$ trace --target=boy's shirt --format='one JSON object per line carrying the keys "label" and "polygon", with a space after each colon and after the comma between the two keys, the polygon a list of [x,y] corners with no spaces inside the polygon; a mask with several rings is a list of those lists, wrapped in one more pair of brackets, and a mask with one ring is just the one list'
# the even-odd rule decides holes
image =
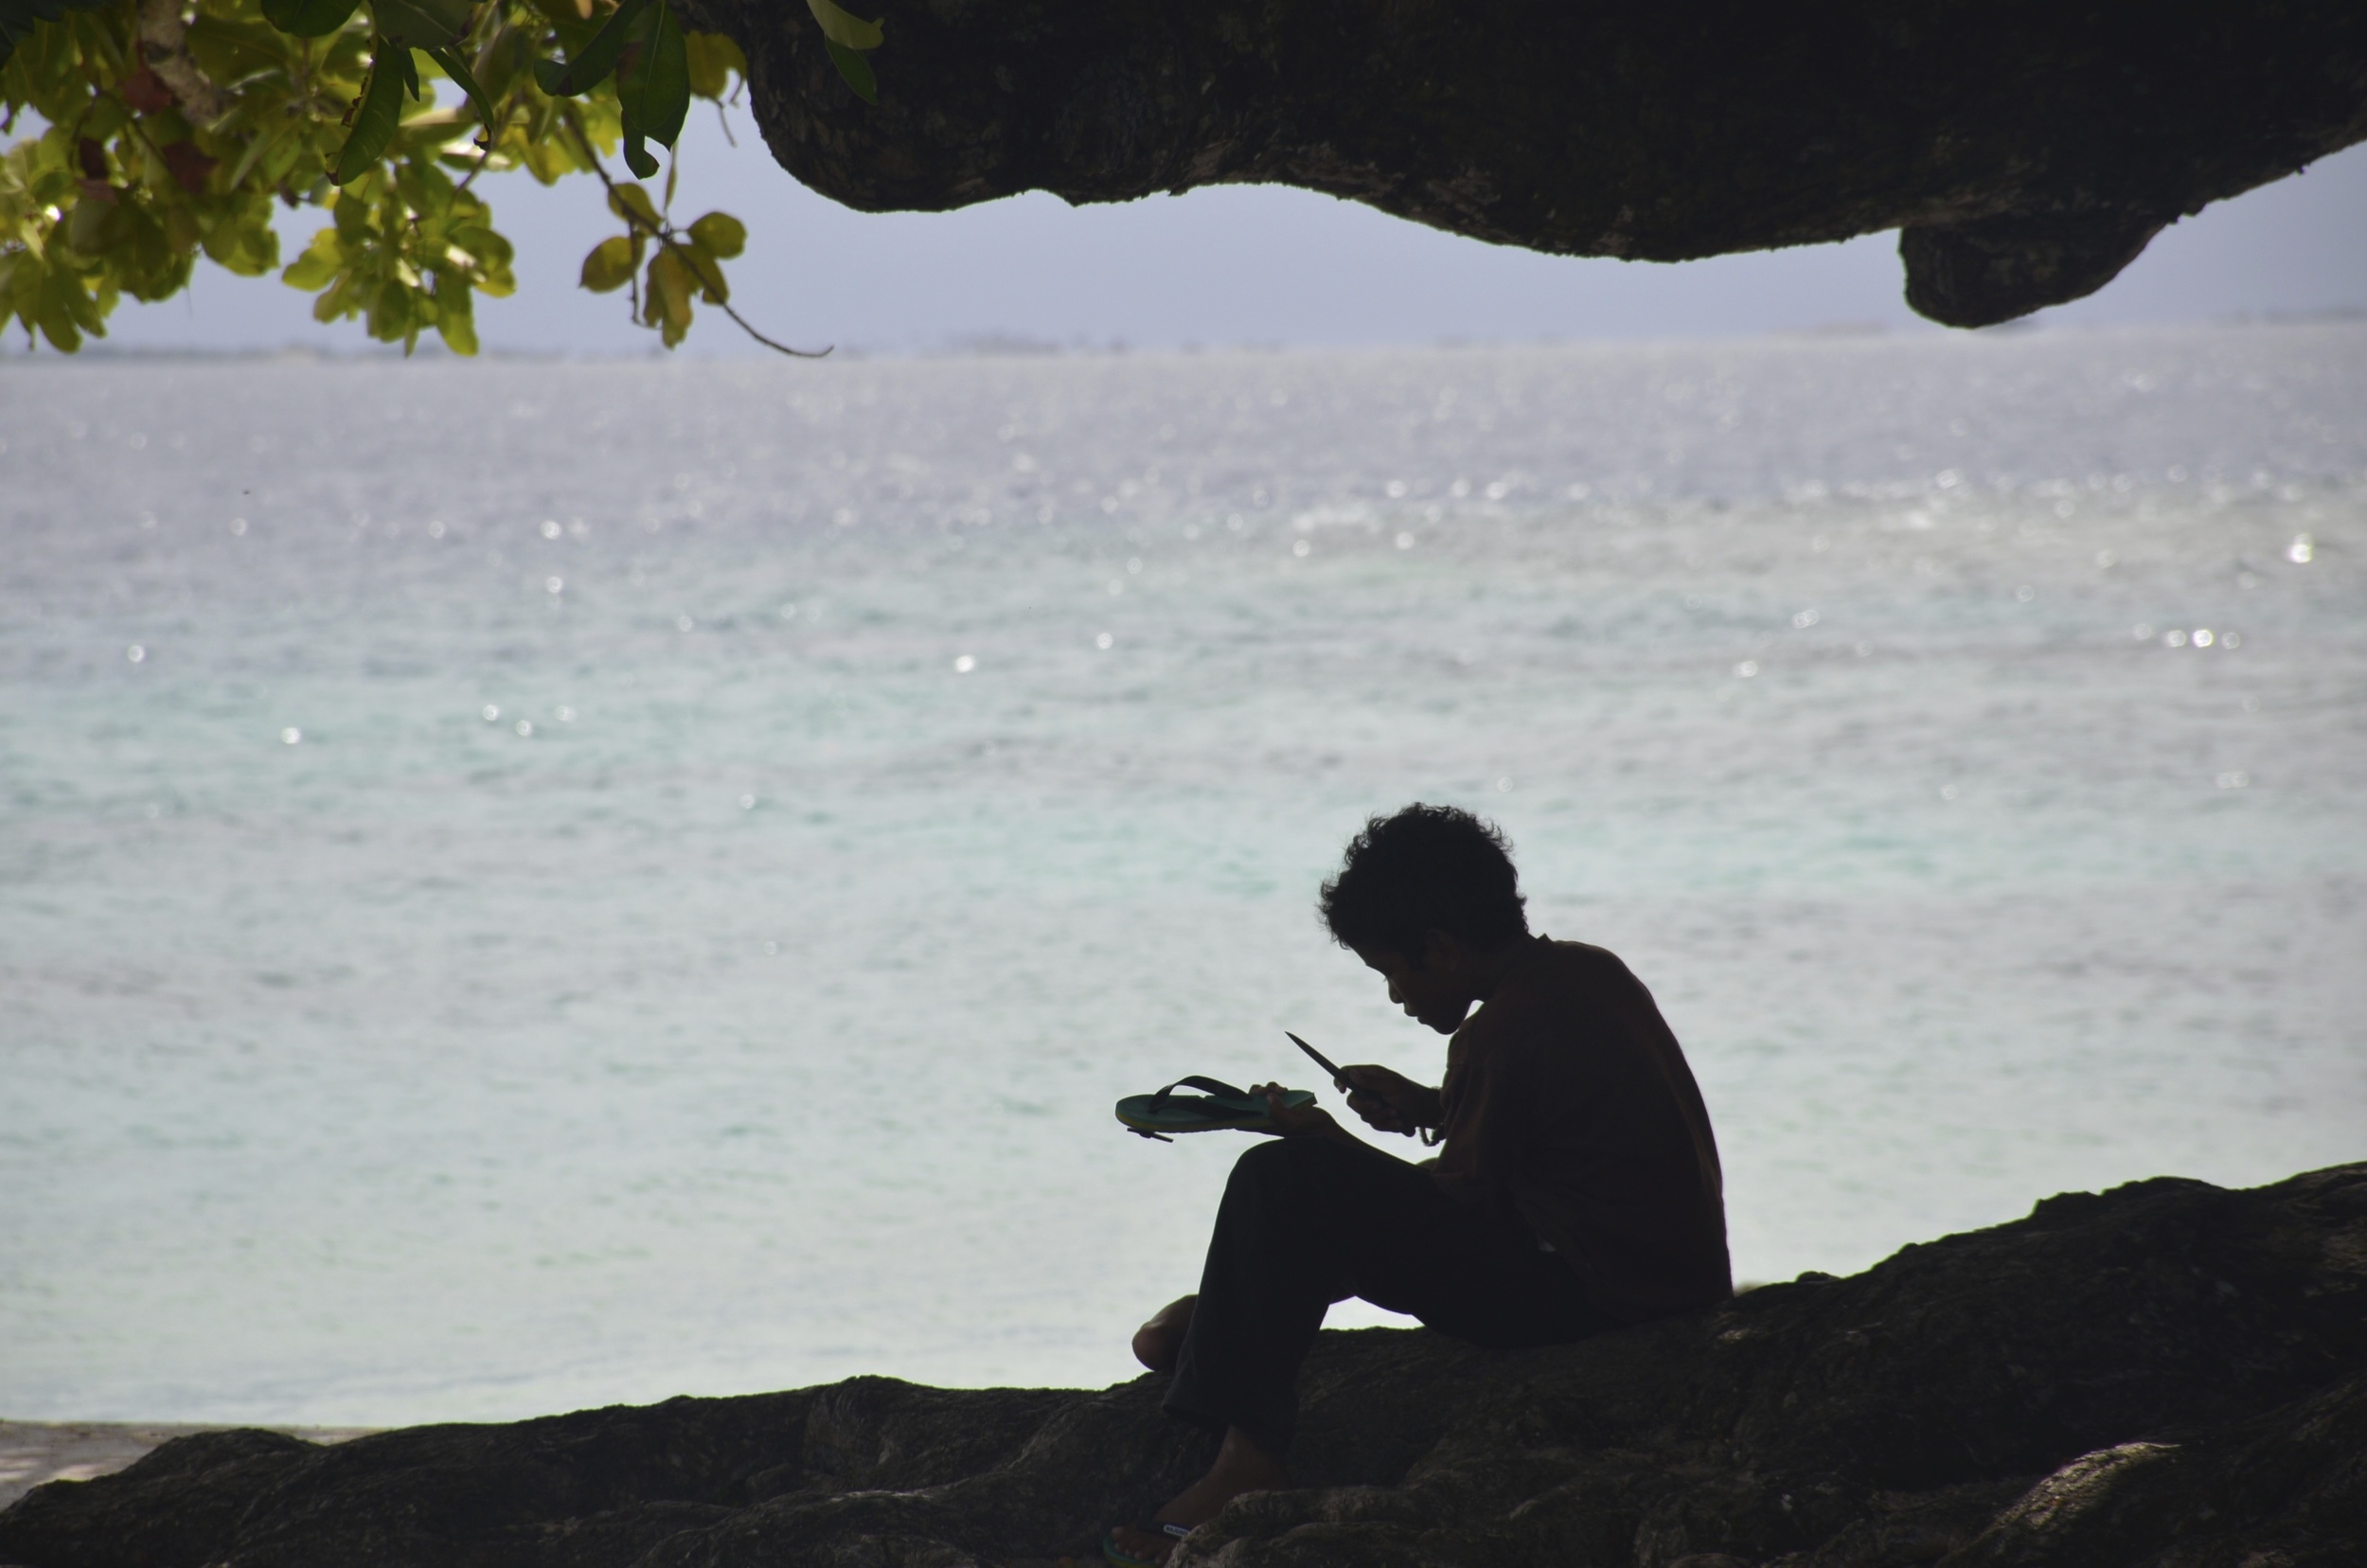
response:
{"label": "boy's shirt", "polygon": [[1442,1099],[1444,1138],[1433,1170],[1444,1188],[1468,1202],[1506,1203],[1578,1273],[1592,1305],[1621,1322],[1635,1322],[1706,1306],[1732,1295],[1719,1162],[1706,1109],[1678,1043],[1646,988],[1614,954],[1599,948],[1539,936],[1533,953],[1517,966],[1450,1040]]}

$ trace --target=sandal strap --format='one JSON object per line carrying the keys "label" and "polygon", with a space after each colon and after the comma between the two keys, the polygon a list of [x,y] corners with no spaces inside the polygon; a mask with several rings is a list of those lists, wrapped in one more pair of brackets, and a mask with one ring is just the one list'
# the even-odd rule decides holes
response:
{"label": "sandal strap", "polygon": [[1159,1090],[1151,1096],[1155,1104],[1171,1098],[1176,1088],[1187,1086],[1201,1090],[1211,1095],[1236,1100],[1245,1100],[1252,1097],[1244,1091],[1217,1079],[1198,1075],[1192,1075],[1182,1078]]}

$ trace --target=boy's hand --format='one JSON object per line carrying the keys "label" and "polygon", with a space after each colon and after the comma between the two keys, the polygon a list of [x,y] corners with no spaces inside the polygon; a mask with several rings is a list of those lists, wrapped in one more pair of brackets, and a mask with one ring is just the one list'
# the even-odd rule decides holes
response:
{"label": "boy's hand", "polygon": [[1419,1127],[1438,1125],[1442,1114],[1437,1091],[1415,1083],[1386,1067],[1375,1065],[1350,1065],[1343,1068],[1339,1086],[1347,1092],[1349,1108],[1377,1131],[1412,1135]]}
{"label": "boy's hand", "polygon": [[1312,1104],[1285,1108],[1281,1097],[1290,1091],[1276,1082],[1253,1086],[1249,1093],[1266,1097],[1270,1108],[1274,1131],[1284,1137],[1312,1134],[1339,1134],[1342,1131],[1328,1113]]}

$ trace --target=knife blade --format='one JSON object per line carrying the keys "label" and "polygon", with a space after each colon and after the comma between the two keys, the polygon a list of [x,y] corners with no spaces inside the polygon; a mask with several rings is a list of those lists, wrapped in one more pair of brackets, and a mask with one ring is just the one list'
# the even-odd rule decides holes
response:
{"label": "knife blade", "polygon": [[1323,1069],[1336,1084],[1344,1081],[1344,1076],[1339,1067],[1294,1033],[1286,1030],[1286,1036],[1317,1065]]}

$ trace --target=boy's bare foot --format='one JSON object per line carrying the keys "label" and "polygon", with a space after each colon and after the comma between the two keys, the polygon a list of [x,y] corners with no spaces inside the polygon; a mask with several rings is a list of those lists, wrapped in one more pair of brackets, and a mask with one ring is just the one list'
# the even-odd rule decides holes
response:
{"label": "boy's bare foot", "polygon": [[[1284,1458],[1259,1446],[1238,1428],[1229,1428],[1210,1472],[1155,1512],[1152,1523],[1171,1523],[1195,1526],[1212,1518],[1232,1499],[1249,1492],[1287,1488],[1291,1483]],[[1128,1555],[1147,1561],[1165,1563],[1178,1541],[1172,1536],[1153,1535],[1133,1526],[1120,1526],[1110,1531],[1111,1541]]]}
{"label": "boy's bare foot", "polygon": [[1174,1368],[1197,1302],[1197,1294],[1181,1297],[1163,1308],[1136,1330],[1132,1340],[1132,1352],[1141,1363],[1153,1372],[1169,1372]]}

